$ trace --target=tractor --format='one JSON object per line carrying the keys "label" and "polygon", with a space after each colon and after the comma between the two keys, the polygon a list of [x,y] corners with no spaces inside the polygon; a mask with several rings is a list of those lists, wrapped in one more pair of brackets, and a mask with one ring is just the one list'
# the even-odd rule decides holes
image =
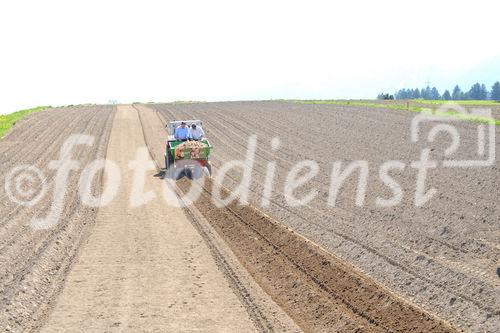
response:
{"label": "tractor", "polygon": [[184,141],[175,139],[174,134],[176,129],[181,123],[185,123],[189,128],[193,123],[198,127],[202,127],[202,121],[198,120],[184,120],[182,121],[171,121],[166,125],[166,129],[169,134],[167,141],[164,155],[165,159],[165,165],[166,175],[170,178],[178,179],[184,176],[193,179],[200,178],[204,173],[211,177],[212,171],[212,166],[209,158],[212,147],[208,139],[204,138],[200,140],[186,140]]}

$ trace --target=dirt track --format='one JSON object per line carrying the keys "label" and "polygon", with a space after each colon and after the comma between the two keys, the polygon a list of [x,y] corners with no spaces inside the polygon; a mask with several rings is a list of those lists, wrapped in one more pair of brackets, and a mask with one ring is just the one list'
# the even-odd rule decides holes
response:
{"label": "dirt track", "polygon": [[[169,207],[162,198],[161,178],[155,177],[156,169],[146,173],[145,190],[156,194],[145,206],[130,207],[131,189],[133,185],[133,171],[123,172],[120,195],[108,206],[101,208],[97,215],[94,230],[82,250],[77,262],[68,277],[64,289],[48,322],[43,328],[43,332],[86,330],[99,331],[120,330],[137,331],[188,331],[221,332],[231,328],[241,332],[258,332],[251,318],[212,258],[209,250],[197,230],[193,227],[180,208]],[[119,106],[114,121],[108,148],[107,158],[116,162],[121,170],[127,170],[129,161],[136,159],[137,150],[145,146],[137,111],[129,106]],[[271,321],[270,326],[283,331],[297,329],[290,321],[277,327]],[[276,307],[273,312],[275,317],[280,317],[280,310]]]}
{"label": "dirt track", "polygon": [[[409,166],[410,162],[419,159],[421,149],[429,146],[433,151],[433,159],[440,160],[444,150],[449,144],[444,135],[431,145],[422,141],[414,145],[409,140],[410,123],[415,114],[403,111],[329,105],[306,105],[276,102],[232,102],[155,105],[151,106],[160,111],[166,120],[199,118],[204,120],[207,133],[215,147],[213,161],[216,169],[226,161],[234,159],[243,160],[249,135],[257,134],[259,140],[251,186],[250,202],[257,207],[261,206],[266,164],[277,161],[277,171],[270,203],[265,212],[354,265],[367,274],[409,300],[461,327],[475,331],[497,331],[500,325],[499,280],[497,269],[500,259],[499,240],[498,190],[498,165],[475,170],[459,169],[435,169],[428,173],[427,186],[438,188],[438,194],[422,208],[413,207],[416,171]],[[355,207],[355,182],[351,179],[340,192],[336,208],[326,205],[332,161],[368,160],[370,167],[368,188],[365,207]],[[305,207],[295,208],[288,206],[282,193],[286,175],[297,160],[317,160],[321,172],[297,193],[299,197],[312,189],[318,189],[318,197]],[[390,197],[391,193],[377,177],[379,165],[386,160],[401,160],[408,164],[404,172],[394,174],[405,194],[401,205],[394,208],[378,208],[373,201],[377,196]],[[473,158],[476,145],[475,124],[459,123],[457,128],[461,136],[459,158]],[[241,174],[235,170],[225,184],[232,189],[239,181]],[[270,153],[270,142],[273,137],[280,137],[282,145],[277,152]],[[424,126],[421,133],[427,134],[431,126]]]}

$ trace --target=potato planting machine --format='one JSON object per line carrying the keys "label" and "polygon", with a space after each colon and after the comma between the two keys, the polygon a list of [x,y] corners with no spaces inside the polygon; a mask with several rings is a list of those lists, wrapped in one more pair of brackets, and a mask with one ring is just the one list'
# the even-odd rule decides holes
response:
{"label": "potato planting machine", "polygon": [[198,178],[202,176],[204,172],[210,176],[212,173],[212,167],[209,159],[212,147],[208,139],[204,138],[197,140],[177,140],[174,135],[177,128],[184,122],[188,128],[194,124],[198,127],[202,127],[202,122],[199,120],[187,120],[183,121],[173,121],[165,126],[169,134],[166,144],[165,153],[165,166],[166,174],[171,178],[178,179],[184,175],[190,178]]}

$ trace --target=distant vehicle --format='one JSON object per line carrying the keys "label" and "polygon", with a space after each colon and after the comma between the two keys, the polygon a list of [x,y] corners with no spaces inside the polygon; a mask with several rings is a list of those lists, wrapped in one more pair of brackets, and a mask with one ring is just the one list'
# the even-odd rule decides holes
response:
{"label": "distant vehicle", "polygon": [[209,159],[212,146],[207,138],[202,139],[197,141],[193,140],[177,140],[174,135],[177,128],[184,122],[188,128],[194,124],[198,127],[202,127],[202,121],[198,120],[181,120],[177,121],[172,121],[167,124],[166,128],[169,134],[166,144],[164,156],[165,156],[165,168],[167,176],[170,178],[178,179],[185,175],[190,178],[196,179],[202,176],[204,171],[211,177],[212,172],[212,166]]}

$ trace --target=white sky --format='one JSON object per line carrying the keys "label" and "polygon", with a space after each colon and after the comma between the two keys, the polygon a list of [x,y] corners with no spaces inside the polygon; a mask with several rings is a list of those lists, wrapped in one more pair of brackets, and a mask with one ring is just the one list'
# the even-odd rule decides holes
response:
{"label": "white sky", "polygon": [[344,1],[340,2],[328,1],[102,1],[19,1],[1,1],[0,8],[0,114],[42,104],[60,105],[90,102],[105,103],[112,99],[122,102],[143,101],[268,99],[273,98],[372,98],[382,90],[391,92],[400,87],[421,86],[428,80],[450,85],[461,79],[481,81],[482,77],[472,77],[475,68],[500,61],[500,43],[498,39],[500,1]]}

